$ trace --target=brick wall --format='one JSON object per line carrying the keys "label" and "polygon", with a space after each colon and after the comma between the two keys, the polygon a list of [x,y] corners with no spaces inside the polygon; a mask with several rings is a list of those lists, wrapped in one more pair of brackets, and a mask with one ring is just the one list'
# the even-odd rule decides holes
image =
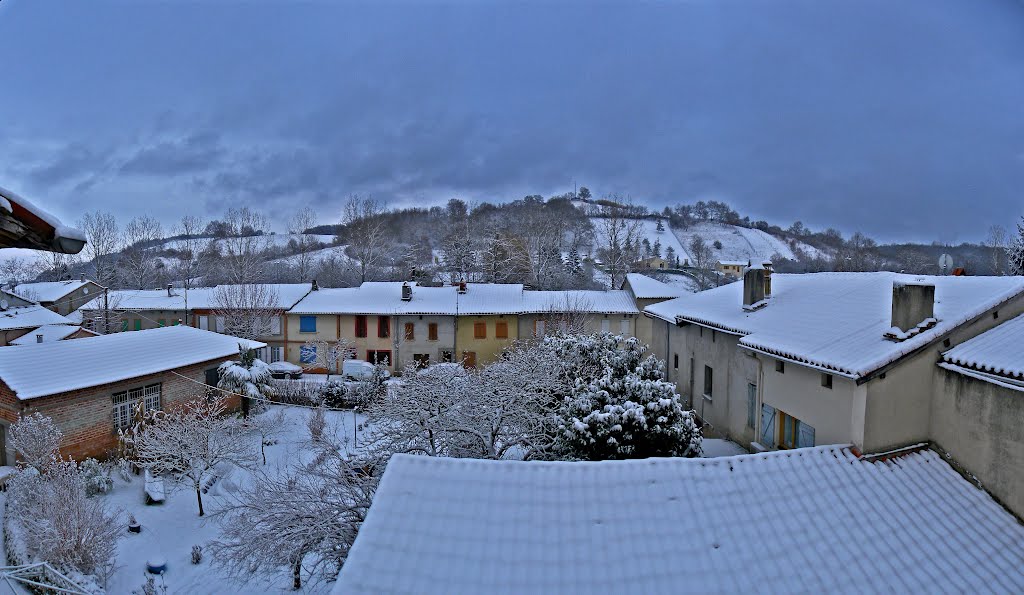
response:
{"label": "brick wall", "polygon": [[[39,412],[52,418],[64,434],[61,450],[62,454],[80,460],[89,457],[106,458],[116,451],[118,444],[117,434],[113,420],[113,393],[157,383],[162,383],[162,405],[164,409],[170,409],[204,393],[205,371],[233,358],[227,357],[173,370],[197,382],[192,382],[169,372],[165,372],[134,378],[129,380],[20,402],[7,385],[0,381],[0,419],[12,423],[18,419],[18,415]],[[225,403],[232,412],[240,407],[240,398],[231,396]]]}

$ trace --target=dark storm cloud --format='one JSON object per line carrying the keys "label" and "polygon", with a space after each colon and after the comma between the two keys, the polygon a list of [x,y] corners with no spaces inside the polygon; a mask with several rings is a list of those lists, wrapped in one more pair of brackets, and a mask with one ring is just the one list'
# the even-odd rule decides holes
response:
{"label": "dark storm cloud", "polygon": [[5,145],[40,143],[30,158],[0,167],[69,210],[85,195],[117,211],[147,210],[175,218],[186,203],[215,216],[238,200],[276,211],[309,202],[331,213],[349,193],[369,194],[401,204],[440,203],[454,194],[478,200],[514,199],[523,193],[561,193],[582,182],[599,195],[616,192],[655,206],[708,198],[725,199],[753,217],[863,230],[887,239],[979,238],[991,222],[1008,223],[1021,208],[1019,189],[1024,183],[1024,5],[1014,0],[695,0],[671,3],[290,3],[285,10],[275,3],[72,3],[42,0],[30,3],[0,3],[0,75],[5,82],[0,111],[18,125],[4,128]]}

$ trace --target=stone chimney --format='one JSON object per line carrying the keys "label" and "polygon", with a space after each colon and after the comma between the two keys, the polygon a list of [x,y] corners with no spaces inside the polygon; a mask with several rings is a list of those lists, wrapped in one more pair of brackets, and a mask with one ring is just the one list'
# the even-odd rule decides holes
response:
{"label": "stone chimney", "polygon": [[918,329],[929,319],[934,320],[934,308],[935,288],[934,284],[923,281],[894,281],[892,295],[891,326],[905,333]]}
{"label": "stone chimney", "polygon": [[743,278],[743,310],[755,310],[765,305],[766,273],[765,269],[760,265],[752,265],[744,269]]}
{"label": "stone chimney", "polygon": [[80,280],[81,282],[85,282],[86,281],[86,277],[84,273],[84,272],[80,274]]}
{"label": "stone chimney", "polygon": [[172,284],[167,284],[166,287],[166,289],[168,297],[172,297],[173,296],[172,289]]}
{"label": "stone chimney", "polygon": [[412,297],[412,287],[407,283],[403,283],[401,289],[402,290],[401,295],[401,301],[411,301]]}
{"label": "stone chimney", "polygon": [[319,287],[316,279],[312,279],[311,284],[311,291],[318,291]]}
{"label": "stone chimney", "polygon": [[36,342],[39,343],[43,343],[44,341],[44,335],[40,333],[41,334],[36,334]]}

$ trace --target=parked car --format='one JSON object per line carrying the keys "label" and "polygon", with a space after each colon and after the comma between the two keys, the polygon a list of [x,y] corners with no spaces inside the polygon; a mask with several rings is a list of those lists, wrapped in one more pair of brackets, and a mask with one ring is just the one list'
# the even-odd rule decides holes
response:
{"label": "parked car", "polygon": [[[354,380],[363,380],[371,378],[375,372],[375,367],[372,363],[362,360],[352,360],[344,360],[342,368],[342,375],[346,378]],[[387,370],[383,370],[383,373],[386,378],[391,376]]]}
{"label": "parked car", "polygon": [[302,378],[303,370],[300,366],[284,361],[279,361],[268,364],[272,377],[276,379],[284,379],[286,378],[297,379]]}

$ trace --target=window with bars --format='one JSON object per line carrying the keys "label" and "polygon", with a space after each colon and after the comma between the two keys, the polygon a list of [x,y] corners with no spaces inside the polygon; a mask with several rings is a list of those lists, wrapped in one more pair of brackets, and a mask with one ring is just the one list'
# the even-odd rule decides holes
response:
{"label": "window with bars", "polygon": [[161,409],[161,384],[154,384],[143,387],[139,387],[112,394],[114,429],[123,429],[131,426],[133,414],[138,403],[142,401],[145,412]]}

